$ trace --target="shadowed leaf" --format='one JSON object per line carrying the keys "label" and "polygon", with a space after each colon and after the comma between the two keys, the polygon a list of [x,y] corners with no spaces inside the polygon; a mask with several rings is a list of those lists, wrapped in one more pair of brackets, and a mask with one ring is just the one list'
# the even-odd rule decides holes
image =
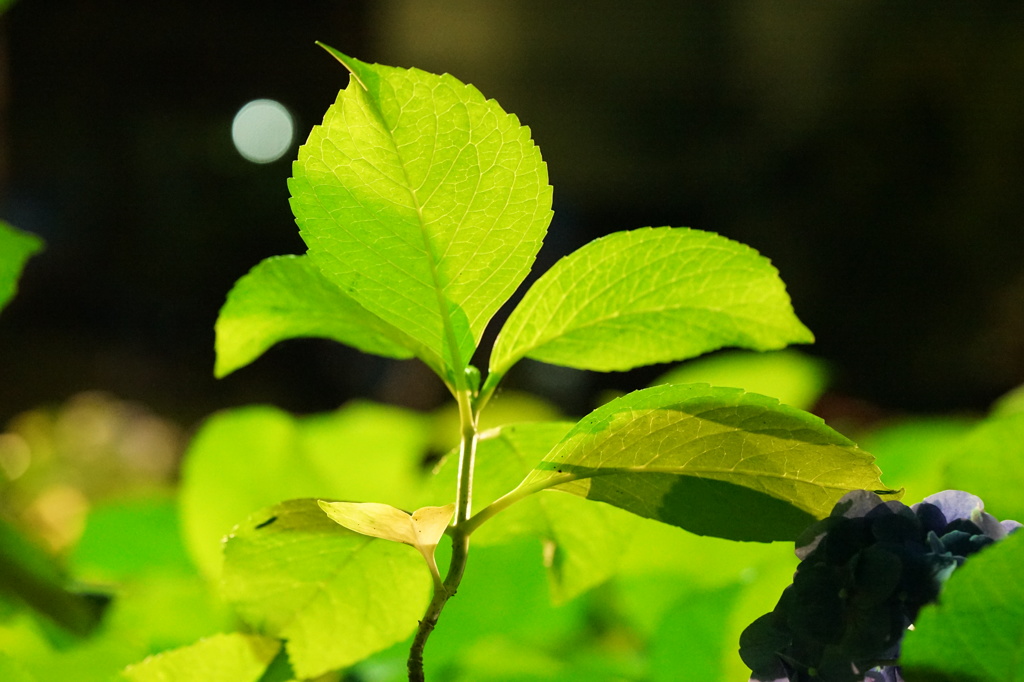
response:
{"label": "shadowed leaf", "polygon": [[626,395],[593,412],[574,427],[521,484],[522,490],[558,489],[615,506],[698,533],[738,540],[793,540],[813,519],[827,516],[838,499],[853,489],[883,490],[873,458],[811,414],[779,404],[777,400],[739,390],[697,384],[654,387]]}

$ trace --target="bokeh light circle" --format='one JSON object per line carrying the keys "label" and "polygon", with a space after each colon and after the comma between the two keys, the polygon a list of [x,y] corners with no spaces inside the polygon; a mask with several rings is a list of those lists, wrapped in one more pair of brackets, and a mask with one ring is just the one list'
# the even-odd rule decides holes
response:
{"label": "bokeh light circle", "polygon": [[266,99],[257,99],[247,103],[236,113],[232,125],[232,139],[237,150],[248,161],[261,164],[276,161],[286,153],[291,145],[294,134],[294,122],[292,116],[282,104],[274,100]]}

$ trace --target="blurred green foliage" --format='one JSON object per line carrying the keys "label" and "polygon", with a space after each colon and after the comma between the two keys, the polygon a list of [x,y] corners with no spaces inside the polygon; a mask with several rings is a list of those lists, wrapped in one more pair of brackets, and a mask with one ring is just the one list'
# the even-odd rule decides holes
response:
{"label": "blurred green foliage", "polygon": [[[238,434],[284,428],[283,447],[303,443],[291,465],[302,468],[331,452],[349,452],[360,458],[390,457],[385,451],[369,450],[368,432],[386,425],[402,453],[394,456],[415,466],[380,483],[399,498],[413,494],[418,480],[453,437],[450,412],[419,413],[360,402],[331,414],[295,418],[270,408],[244,408],[215,415],[204,429],[240,428],[211,440],[208,432],[192,442],[182,483],[162,485],[124,473],[122,494],[111,496],[102,484],[83,475],[76,483],[88,509],[84,530],[51,558],[63,571],[114,596],[100,629],[82,638],[55,624],[42,613],[5,601],[0,620],[0,667],[5,679],[105,681],[148,655],[178,649],[184,651],[132,669],[125,680],[148,680],[143,671],[169,669],[188,659],[188,646],[236,648],[238,635],[209,637],[235,630],[237,622],[212,582],[197,567],[208,563],[206,548],[269,499],[293,496],[293,481],[267,467],[275,459]],[[603,680],[745,679],[747,672],[736,653],[739,634],[755,617],[771,609],[797,565],[789,543],[739,543],[697,536],[657,522],[631,518],[629,542],[617,551],[613,577],[555,607],[543,541],[515,533],[498,533],[474,547],[471,574],[432,639],[427,674],[431,680]],[[985,419],[954,417],[908,418],[880,425],[861,440],[878,458],[887,480],[907,486],[907,502],[944,487],[964,487],[957,477],[971,475],[990,511],[1000,518],[1024,518],[1013,492],[1024,483],[1014,462],[1024,461],[1017,414]],[[5,501],[43,493],[62,468],[49,459],[32,457],[20,478],[4,481]],[[352,680],[403,680],[407,643],[403,642],[356,665],[348,674]],[[501,421],[551,417],[551,407],[526,395],[508,394]],[[736,355],[730,383],[745,386],[744,366],[751,382],[763,382],[761,364],[784,367],[768,354]],[[71,444],[84,442],[96,420],[78,419],[61,440],[36,438],[30,442],[42,451],[59,441],[61,451],[48,454],[61,463]],[[29,413],[59,416],[78,409],[84,400],[116,414],[126,409],[118,400],[88,396],[73,399],[68,405]],[[203,503],[213,523],[202,542],[187,541],[181,519],[203,514]],[[777,373],[779,386],[807,381],[800,391],[821,391],[821,381],[799,369]],[[163,430],[171,441],[149,453],[156,464],[165,458],[165,448],[181,447],[176,427]],[[218,461],[201,484],[199,457],[213,457]],[[965,465],[991,459],[1007,465],[995,472]],[[204,495],[189,497],[188,486],[204,485]],[[247,510],[232,522],[223,510]],[[115,458],[129,472],[139,462]],[[11,425],[24,429],[25,417]],[[22,527],[38,536],[39,528]]]}

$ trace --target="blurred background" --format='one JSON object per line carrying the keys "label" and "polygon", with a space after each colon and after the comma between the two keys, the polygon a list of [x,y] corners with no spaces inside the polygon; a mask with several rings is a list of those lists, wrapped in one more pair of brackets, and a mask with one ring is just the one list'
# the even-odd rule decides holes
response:
{"label": "blurred background", "polygon": [[[385,363],[321,341],[291,341],[224,381],[213,380],[213,322],[231,284],[264,256],[304,251],[288,207],[286,181],[296,149],[347,81],[345,70],[313,43],[323,41],[361,59],[452,74],[477,86],[530,126],[549,166],[557,213],[540,260],[542,268],[596,235],[648,225],[692,226],[748,243],[773,260],[787,283],[798,314],[818,337],[808,352],[830,363],[832,391],[889,411],[978,410],[1024,379],[1024,14],[1018,3],[760,2],[612,2],[345,0],[125,3],[108,0],[20,0],[3,15],[0,36],[0,217],[45,239],[47,250],[31,261],[0,329],[0,423],[32,406],[97,388],[142,403],[188,424],[223,406],[266,401],[300,413],[331,408],[356,395],[422,408],[445,401],[442,386],[412,363]],[[277,161],[253,164],[232,143],[232,120],[244,104],[263,97],[278,101],[289,111],[295,130]],[[598,390],[637,388],[662,367],[632,376],[559,373],[556,382],[525,367],[512,382],[589,409]]]}
{"label": "blurred background", "polygon": [[[444,450],[453,419],[442,384],[417,362],[389,362],[322,340],[289,340],[225,379],[214,380],[213,324],[232,284],[265,256],[305,251],[288,207],[287,179],[299,146],[349,79],[344,69],[313,42],[318,39],[362,60],[455,74],[529,124],[548,164],[556,213],[537,270],[601,234],[646,226],[690,226],[749,244],[774,261],[788,287],[797,313],[818,339],[795,355],[715,356],[700,370],[815,412],[877,456],[889,485],[906,486],[908,502],[948,486],[973,490],[1002,518],[1022,518],[1024,392],[1001,406],[1014,420],[972,431],[993,402],[1024,380],[1024,7],[1011,2],[703,2],[342,0],[128,3],[106,0],[0,0],[0,168],[0,218],[45,240],[46,250],[30,259],[15,297],[0,316],[0,532],[9,520],[82,579],[120,586],[103,632],[78,648],[11,608],[0,594],[0,651],[19,652],[41,679],[100,679],[145,655],[193,641],[232,622],[197,575],[190,518],[207,520],[214,555],[221,535],[248,511],[290,496],[321,495],[322,474],[302,452],[263,453],[276,444],[246,422],[210,446],[195,438],[181,479],[178,462],[202,420],[216,411],[260,402],[304,416],[363,398],[413,409],[399,412],[352,403],[340,412],[298,419],[268,408],[252,408],[299,433],[338,421],[338,438],[354,462],[379,460],[378,434],[405,423],[409,463]],[[716,646],[734,659],[738,632],[772,604],[794,570],[790,547],[717,542],[663,527],[642,552],[629,555],[623,577],[555,612],[546,602],[541,561],[518,545],[482,548],[474,561],[494,569],[492,595],[503,595],[517,636],[472,649],[460,643],[507,626],[474,621],[471,599],[447,636],[467,680],[491,664],[571,651],[588,681],[611,660],[638,672],[614,679],[675,680],[682,660],[696,679],[719,679]],[[640,388],[659,378],[709,380],[693,364],[603,375],[523,363],[509,377],[509,389],[493,407],[517,418],[583,414],[612,393]],[[386,427],[349,432],[351,414],[380,410]],[[253,412],[222,412],[208,429]],[[272,467],[278,456],[293,468],[293,481]],[[383,654],[400,672],[403,654]],[[367,498],[346,488],[338,498]]]}

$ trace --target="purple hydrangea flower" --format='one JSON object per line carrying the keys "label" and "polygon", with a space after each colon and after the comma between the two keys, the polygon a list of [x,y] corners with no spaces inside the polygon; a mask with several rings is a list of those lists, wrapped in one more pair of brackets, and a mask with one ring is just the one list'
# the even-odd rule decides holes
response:
{"label": "purple hydrangea flower", "polygon": [[796,554],[801,560],[791,585],[785,589],[774,610],[756,620],[744,631],[740,641],[740,655],[753,672],[751,682],[902,682],[897,663],[902,636],[924,605],[935,600],[947,577],[974,553],[1022,526],[1015,521],[999,521],[985,511],[981,498],[962,491],[951,490],[937,493],[910,507],[896,501],[883,501],[876,493],[861,490],[849,493],[838,502],[829,517],[812,525],[796,542]]}

